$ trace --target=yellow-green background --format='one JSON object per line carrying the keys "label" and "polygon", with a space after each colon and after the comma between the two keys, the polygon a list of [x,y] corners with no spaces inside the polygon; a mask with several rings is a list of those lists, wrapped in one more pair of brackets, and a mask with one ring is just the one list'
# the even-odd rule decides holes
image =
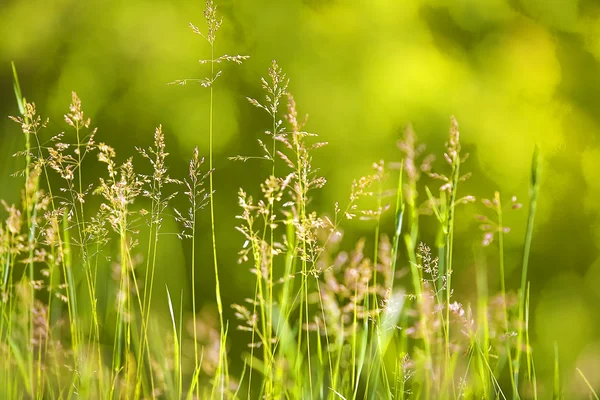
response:
{"label": "yellow-green background", "polygon": [[[244,96],[261,97],[259,80],[275,57],[287,73],[301,112],[310,114],[308,128],[330,143],[314,157],[329,182],[316,202],[325,210],[332,210],[334,201],[345,202],[352,178],[366,173],[374,160],[398,161],[401,155],[394,144],[409,121],[431,152],[441,152],[452,114],[460,121],[463,146],[471,155],[466,166],[474,177],[462,186],[462,194],[490,197],[497,188],[507,199],[514,194],[526,200],[531,155],[536,142],[544,154],[543,177],[530,270],[535,351],[541,376],[550,376],[553,346],[557,340],[566,379],[574,382],[573,366],[583,368],[594,387],[600,387],[600,262],[598,245],[600,236],[600,2],[589,0],[222,0],[219,6],[225,20],[216,43],[216,53],[251,55],[243,66],[227,66],[215,87],[215,166],[217,230],[226,304],[252,294],[248,267],[234,262],[242,237],[234,231],[237,187],[242,186],[254,194],[270,168],[260,163],[237,164],[226,157],[259,153],[255,140],[269,124],[269,119],[247,103]],[[10,60],[16,61],[23,92],[51,121],[46,135],[67,129],[61,118],[68,108],[71,90],[77,91],[99,131],[97,139],[113,145],[122,159],[133,153],[133,145],[150,145],[154,127],[162,123],[167,134],[173,174],[182,177],[194,145],[208,155],[208,91],[194,84],[183,87],[165,85],[176,79],[205,77],[206,71],[196,60],[208,57],[208,45],[188,28],[189,21],[203,28],[202,1],[132,0],[0,0],[0,116],[16,115]],[[457,300],[465,302],[474,295],[474,254],[479,254],[480,233],[472,216],[482,211],[479,205],[462,208],[457,235]],[[3,117],[0,123],[0,197],[17,202],[19,179],[9,177],[23,162],[10,156],[23,146],[18,126]],[[162,241],[161,279],[189,291],[188,246],[171,236]],[[526,211],[510,216],[507,254],[509,287],[517,288]],[[205,231],[199,236],[202,272],[196,281],[205,303],[214,297],[207,215],[201,215]],[[494,286],[497,273],[493,247],[485,250]],[[356,236],[367,233],[369,227],[358,223],[345,228]],[[90,166],[89,180],[101,170]],[[167,231],[178,230],[171,222],[166,224]]]}

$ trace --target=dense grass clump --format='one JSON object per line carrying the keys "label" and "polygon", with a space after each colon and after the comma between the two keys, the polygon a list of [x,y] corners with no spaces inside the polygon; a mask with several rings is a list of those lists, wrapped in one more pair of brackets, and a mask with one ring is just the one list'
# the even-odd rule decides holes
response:
{"label": "dense grass clump", "polygon": [[[524,207],[528,213],[519,288],[506,287],[504,257],[505,213],[523,208],[514,196],[507,199],[497,192],[482,201],[485,214],[476,216],[484,236],[481,245],[497,253],[499,282],[489,282],[487,266],[478,264],[473,282],[477,300],[470,305],[459,302],[466,296],[453,290],[454,253],[454,234],[456,225],[470,222],[456,219],[456,208],[476,200],[461,187],[469,177],[467,156],[462,148],[458,122],[453,116],[441,162],[425,153],[410,125],[399,142],[401,162],[375,162],[372,174],[354,180],[348,197],[325,211],[317,209],[311,199],[327,182],[313,163],[312,154],[326,144],[307,129],[307,119],[299,112],[286,75],[274,60],[261,83],[265,98],[247,100],[270,117],[265,138],[258,141],[261,154],[231,158],[239,162],[263,161],[273,165],[260,187],[238,189],[240,246],[239,261],[253,272],[254,296],[242,304],[224,305],[221,294],[228,284],[219,280],[218,245],[214,210],[213,161],[213,93],[222,62],[242,63],[248,56],[215,56],[214,45],[222,21],[212,1],[206,2],[206,30],[190,26],[210,44],[210,59],[200,62],[210,68],[207,78],[175,80],[180,85],[198,83],[210,92],[208,166],[197,149],[193,150],[187,175],[177,178],[169,175],[167,146],[161,125],[154,130],[154,143],[118,165],[114,148],[100,141],[75,92],[63,122],[68,133],[49,134],[46,122],[24,98],[14,70],[16,96],[20,115],[12,118],[20,126],[25,145],[20,155],[25,169],[16,174],[23,182],[21,205],[4,204],[4,220],[0,226],[0,352],[0,389],[4,398],[198,398],[454,399],[563,398],[557,351],[554,382],[538,382],[530,336],[528,263],[540,186],[540,155],[533,154],[529,196]],[[182,296],[154,278],[156,270],[165,267],[157,261],[167,217],[180,224],[179,238],[190,242],[191,322],[183,318]],[[210,229],[218,316],[212,325],[205,313],[196,309],[196,276],[206,273],[207,263],[197,259],[196,238],[199,230]],[[231,373],[230,330],[246,331],[248,350],[242,354],[242,373]],[[372,235],[351,243],[343,238],[343,227],[354,219],[371,220]],[[171,325],[166,331],[153,316],[153,292],[165,290]],[[419,229],[427,222],[437,231],[435,243],[423,243]],[[88,163],[102,163],[106,172],[99,178],[83,175]],[[207,206],[212,226],[198,226],[198,215]],[[388,232],[381,220],[387,214],[392,215],[395,227]],[[175,209],[171,202],[181,196],[188,202],[186,209]],[[232,307],[238,320],[227,320],[224,307]],[[598,398],[582,371],[577,370],[594,398]]]}

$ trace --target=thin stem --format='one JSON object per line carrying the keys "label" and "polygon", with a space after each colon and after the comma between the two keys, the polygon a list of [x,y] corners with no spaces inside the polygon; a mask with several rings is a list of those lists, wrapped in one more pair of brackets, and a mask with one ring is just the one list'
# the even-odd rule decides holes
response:
{"label": "thin stem", "polygon": [[[458,185],[460,174],[460,166],[461,160],[459,154],[455,154],[452,166],[452,173],[451,175],[452,183],[447,206],[447,224],[446,228],[445,257],[446,267],[445,271],[446,279],[446,285],[445,329],[445,348],[446,352],[445,359],[445,383],[450,377],[451,366],[450,341],[450,304],[452,292],[452,287],[451,282],[453,270],[453,253],[454,233],[455,209]],[[451,380],[453,385],[455,380]]]}
{"label": "thin stem", "polygon": [[[198,359],[198,347],[197,326],[196,303],[196,293],[195,288],[196,284],[195,269],[196,271],[195,255],[196,251],[195,247],[196,231],[196,198],[195,193],[193,194],[193,205],[192,234],[191,265],[192,270],[191,275],[192,297],[193,328],[194,344],[194,362],[195,368],[199,368]],[[199,385],[197,385],[196,390],[196,395],[199,396]],[[194,193],[197,188],[194,187]]]}
{"label": "thin stem", "polygon": [[533,232],[534,220],[537,207],[537,201],[539,193],[540,183],[540,158],[539,149],[536,147],[534,151],[532,162],[530,184],[529,194],[530,198],[525,240],[522,263],[521,287],[519,293],[519,324],[517,346],[515,360],[515,383],[518,385],[523,342],[523,326],[525,323],[525,308],[526,298],[525,294],[526,290],[528,269]]}
{"label": "thin stem", "polygon": [[513,390],[513,398],[519,398],[518,389],[516,386],[515,377],[513,371],[512,355],[509,342],[509,331],[508,314],[506,302],[505,270],[504,255],[504,232],[502,206],[499,193],[500,192],[495,192],[495,201],[498,218],[498,227],[499,225],[498,233],[499,253],[500,275],[501,290],[503,315],[506,345],[506,349],[509,367],[511,386]]}
{"label": "thin stem", "polygon": [[[210,204],[211,229],[213,256],[216,290],[216,299],[219,316],[220,328],[220,349],[219,360],[217,370],[217,374],[221,387],[221,396],[224,396],[224,390],[225,386],[224,377],[220,376],[223,372],[223,367],[225,355],[225,350],[224,346],[225,340],[225,330],[219,278],[217,255],[217,250],[215,229],[214,202],[213,169],[213,121],[214,99],[214,91],[213,86],[215,77],[214,70],[214,42],[211,40],[211,82],[210,89],[209,124],[209,169],[211,172],[209,175]],[[214,385],[213,390],[211,397],[214,395]]]}
{"label": "thin stem", "polygon": [[[214,197],[213,174],[212,172],[209,175],[210,203],[211,225],[212,238],[213,256],[216,285],[216,298],[222,333],[224,328],[223,317],[223,309],[222,305],[219,280],[217,254],[215,227],[214,206]],[[214,92],[212,84],[210,87],[210,99],[209,122],[209,170],[213,171],[213,114]],[[214,78],[214,44],[211,43],[211,82]]]}

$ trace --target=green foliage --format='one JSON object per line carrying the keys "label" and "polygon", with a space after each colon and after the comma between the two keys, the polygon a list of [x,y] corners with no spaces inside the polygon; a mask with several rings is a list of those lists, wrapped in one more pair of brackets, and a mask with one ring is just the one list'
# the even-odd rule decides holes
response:
{"label": "green foliage", "polygon": [[[401,162],[374,162],[372,173],[353,180],[348,198],[329,207],[317,201],[326,182],[318,154],[328,144],[307,128],[308,120],[299,111],[288,76],[275,60],[261,80],[264,101],[247,96],[249,103],[269,115],[265,138],[257,140],[261,155],[233,156],[231,161],[268,164],[258,189],[246,184],[238,190],[237,234],[241,234],[238,254],[252,296],[239,303],[227,304],[225,293],[236,288],[223,274],[224,265],[216,256],[231,250],[221,242],[217,208],[232,192],[216,192],[215,132],[220,122],[216,100],[223,63],[242,64],[248,56],[214,56],[222,21],[212,0],[205,7],[206,30],[190,24],[192,31],[206,39],[211,58],[199,62],[211,68],[206,78],[180,79],[172,83],[208,89],[207,126],[192,128],[208,134],[208,167],[195,146],[186,175],[172,178],[163,126],[155,128],[152,145],[119,163],[116,150],[100,140],[75,91],[64,117],[64,132],[53,135],[34,105],[24,99],[13,63],[14,89],[20,115],[10,118],[21,127],[25,148],[17,154],[23,165],[21,201],[17,206],[3,202],[5,217],[0,226],[0,354],[0,384],[7,398],[193,398],[454,399],[538,399],[538,393],[563,398],[572,387],[565,367],[560,364],[557,344],[547,381],[538,380],[530,336],[531,296],[530,260],[538,202],[543,205],[540,152],[536,146],[532,162],[527,215],[520,262],[507,257],[510,211],[522,208],[514,195],[507,202],[497,190],[491,200],[481,199],[486,215],[476,215],[484,239],[473,246],[478,256],[473,271],[476,290],[467,291],[452,277],[465,266],[456,255],[457,248],[469,247],[457,239],[457,232],[469,228],[476,199],[463,188],[471,175],[456,117],[452,117],[440,163],[422,147],[410,125],[399,142]],[[186,265],[187,280],[183,288],[157,281],[158,271],[173,268],[160,254],[168,254],[167,234],[176,235],[189,255]],[[199,308],[198,281],[214,278],[216,309]],[[199,236],[210,231],[211,269],[200,256]],[[592,382],[577,368],[585,393],[598,399]],[[521,82],[527,94],[543,92],[544,83]],[[518,269],[520,287],[512,286],[508,278],[509,267]],[[363,238],[343,234],[356,224],[362,225]],[[92,163],[105,170],[99,178],[88,173]],[[201,224],[204,206],[209,206],[209,223]],[[539,79],[553,81],[553,73]]]}

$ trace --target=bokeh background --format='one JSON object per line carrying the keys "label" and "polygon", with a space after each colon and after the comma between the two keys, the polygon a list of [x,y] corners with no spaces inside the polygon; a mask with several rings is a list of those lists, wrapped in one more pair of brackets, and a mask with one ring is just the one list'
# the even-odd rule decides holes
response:
{"label": "bokeh background", "polygon": [[[253,295],[249,267],[235,262],[243,238],[234,230],[238,187],[255,194],[271,166],[259,162],[235,163],[228,156],[260,154],[256,141],[269,126],[268,117],[247,103],[245,96],[261,97],[260,80],[275,58],[291,78],[290,88],[302,112],[310,114],[308,128],[330,144],[315,154],[315,163],[329,182],[315,201],[322,210],[333,210],[334,201],[346,202],[352,179],[369,172],[373,160],[399,161],[401,155],[395,144],[409,121],[430,152],[440,153],[446,140],[451,114],[460,122],[463,146],[471,155],[466,166],[474,176],[462,186],[462,193],[489,198],[498,189],[507,200],[514,194],[526,202],[531,156],[536,143],[543,154],[543,177],[530,266],[532,328],[538,372],[544,378],[551,374],[554,342],[558,343],[564,375],[575,383],[574,366],[581,367],[594,387],[600,387],[600,177],[600,3],[593,0],[343,0],[223,0],[217,3],[225,21],[216,43],[216,53],[251,55],[243,66],[226,66],[215,87],[215,168],[217,229],[225,304]],[[183,178],[194,146],[208,156],[208,92],[199,85],[170,86],[166,83],[183,78],[203,78],[207,71],[196,61],[209,56],[207,43],[188,28],[189,21],[203,28],[203,1],[137,0],[0,0],[0,116],[16,115],[10,60],[16,62],[24,95],[50,120],[47,136],[67,129],[61,117],[67,111],[72,89],[82,98],[84,110],[99,129],[97,140],[114,145],[120,160],[134,154],[134,146],[149,146],[155,126],[162,124],[167,135],[172,175]],[[475,291],[474,262],[488,262],[492,285],[497,285],[497,265],[493,248],[481,249],[481,235],[473,216],[483,211],[480,202],[460,209],[455,268],[458,301],[467,302]],[[10,176],[23,161],[11,155],[23,147],[19,127],[4,117],[0,121],[0,197],[17,203],[21,181]],[[172,236],[164,236],[158,278],[189,293],[189,245]],[[508,217],[512,231],[507,236],[508,287],[518,288],[526,210]],[[200,223],[206,228],[199,237],[202,272],[195,283],[202,296],[202,306],[211,304],[214,294],[208,215],[203,212]],[[369,233],[372,225],[357,223],[345,227],[350,239]],[[424,240],[433,240],[433,228],[424,230]],[[165,228],[174,232],[180,229],[170,221]],[[91,164],[88,178],[100,173]]]}

